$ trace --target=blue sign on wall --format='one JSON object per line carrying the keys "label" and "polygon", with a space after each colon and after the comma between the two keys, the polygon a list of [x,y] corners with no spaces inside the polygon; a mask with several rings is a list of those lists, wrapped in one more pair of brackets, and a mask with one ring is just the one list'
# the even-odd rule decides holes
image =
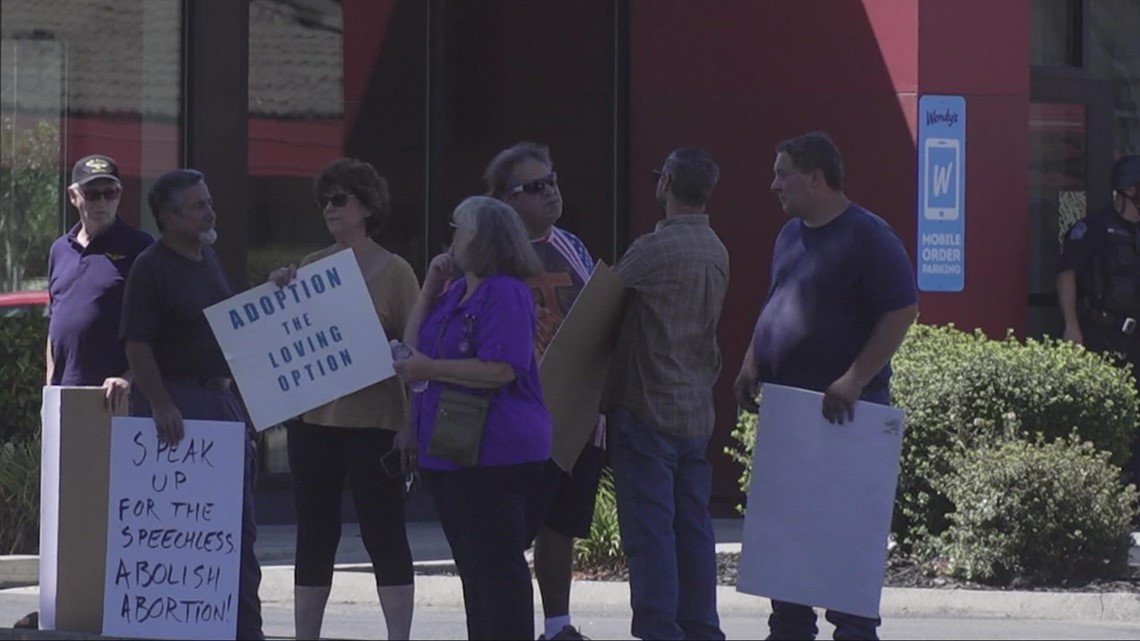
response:
{"label": "blue sign on wall", "polygon": [[917,281],[921,291],[959,292],[964,289],[965,274],[966,166],[966,106],[964,96],[923,95],[919,102],[917,162],[918,170],[918,206]]}

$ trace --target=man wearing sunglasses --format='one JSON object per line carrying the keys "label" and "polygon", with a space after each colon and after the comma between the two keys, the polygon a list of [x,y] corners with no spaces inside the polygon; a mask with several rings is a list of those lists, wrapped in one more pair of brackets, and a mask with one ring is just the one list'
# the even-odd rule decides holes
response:
{"label": "man wearing sunglasses", "polygon": [[713,474],[705,452],[714,427],[714,408],[710,392],[721,370],[721,356],[715,336],[729,279],[729,258],[726,248],[711,227],[706,207],[719,178],[719,169],[707,151],[693,148],[674,149],[656,172],[656,198],[664,217],[652,232],[635,240],[614,268],[630,295],[617,343],[606,398],[610,430],[609,442],[622,544],[629,564],[633,636],[643,639],[725,639],[716,609],[716,557],[712,522],[708,509]]}
{"label": "man wearing sunglasses", "polygon": [[104,387],[109,408],[115,412],[126,412],[131,378],[123,346],[117,339],[125,282],[136,257],[154,241],[150,235],[129,225],[117,215],[122,189],[116,162],[106,155],[89,155],[76,162],[66,194],[79,215],[79,223],[52,244],[49,254],[50,321],[46,353],[46,383],[52,385]]}
{"label": "man wearing sunglasses", "polygon": [[[490,195],[511,205],[520,216],[543,266],[543,272],[528,282],[536,301],[536,355],[541,358],[562,321],[589,278],[594,262],[583,242],[573,234],[554,225],[562,215],[562,198],[548,147],[534,143],[522,142],[500,152],[487,167],[485,180]],[[555,485],[547,517],[535,540],[534,568],[542,599],[545,619],[543,639],[584,639],[572,624],[569,612],[574,538],[587,538],[591,527],[597,490],[605,461],[604,442],[604,424],[600,419],[593,438],[580,455],[571,474],[567,474],[550,461],[550,473]]]}

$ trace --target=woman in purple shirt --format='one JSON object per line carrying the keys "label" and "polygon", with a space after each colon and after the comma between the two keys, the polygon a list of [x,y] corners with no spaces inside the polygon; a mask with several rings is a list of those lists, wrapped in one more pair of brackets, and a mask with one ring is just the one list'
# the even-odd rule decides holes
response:
{"label": "woman in purple shirt", "polygon": [[[543,519],[549,483],[544,472],[550,454],[552,421],[543,401],[534,349],[535,304],[525,280],[542,270],[519,216],[509,205],[492,198],[479,196],[466,199],[456,208],[451,225],[457,230],[450,252],[434,258],[405,331],[405,343],[418,350],[414,356],[395,365],[404,381],[429,380],[428,388],[415,398],[412,425],[399,438],[407,455],[414,455],[435,503],[462,581],[469,639],[526,639],[535,638],[531,575],[524,557]],[[437,426],[441,396],[447,390],[489,400],[476,465],[470,466],[427,453]],[[444,290],[449,277],[457,269],[466,274]]]}

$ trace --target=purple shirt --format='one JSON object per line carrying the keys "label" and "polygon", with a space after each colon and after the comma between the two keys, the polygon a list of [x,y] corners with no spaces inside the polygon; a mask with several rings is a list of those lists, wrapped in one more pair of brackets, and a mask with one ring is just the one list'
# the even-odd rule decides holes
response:
{"label": "purple shirt", "polygon": [[[809,228],[799,219],[790,220],[777,237],[772,262],[770,292],[754,329],[753,346],[759,381],[822,391],[846,372],[867,343],[882,315],[915,304],[917,295],[911,263],[900,238],[884,220],[854,203],[832,222],[818,228]],[[889,362],[864,389],[864,399],[883,403],[888,390],[891,373]]]}
{"label": "purple shirt", "polygon": [[449,359],[477,359],[487,362],[502,362],[512,366],[516,379],[496,390],[481,390],[432,381],[424,392],[416,395],[413,412],[418,430],[419,464],[424,468],[438,470],[458,470],[463,466],[427,454],[427,447],[434,431],[434,421],[442,390],[446,387],[491,396],[479,457],[479,466],[497,466],[542,461],[549,459],[552,437],[552,419],[543,401],[536,358],[534,354],[535,301],[526,283],[519,279],[503,275],[492,275],[483,280],[469,299],[460,303],[467,289],[466,279],[455,280],[422,324],[418,339],[418,347],[427,357]]}
{"label": "purple shirt", "polygon": [[84,248],[78,241],[79,224],[53,243],[49,253],[49,286],[51,317],[49,323],[49,334],[54,365],[52,385],[101,385],[106,378],[121,375],[129,369],[124,349],[118,338],[125,284],[133,263],[142,251],[153,243],[153,238],[145,232],[132,227],[117,217],[112,226],[94,238]]}

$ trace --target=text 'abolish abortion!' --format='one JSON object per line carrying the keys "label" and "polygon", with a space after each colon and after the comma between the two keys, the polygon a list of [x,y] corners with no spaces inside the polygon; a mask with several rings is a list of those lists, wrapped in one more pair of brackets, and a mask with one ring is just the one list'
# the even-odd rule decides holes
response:
{"label": "text 'abolish abortion!'", "polygon": [[314,328],[308,313],[295,314],[288,311],[288,307],[313,299],[342,285],[342,279],[336,267],[297,280],[269,295],[261,296],[256,303],[245,303],[240,308],[228,311],[233,329],[238,330],[255,324],[281,313],[277,321],[289,340],[278,349],[266,353],[273,370],[285,369],[277,378],[280,389],[286,391],[328,375],[353,364],[349,349],[340,349],[334,353],[327,353],[344,339],[340,329],[336,324],[325,328]]}

